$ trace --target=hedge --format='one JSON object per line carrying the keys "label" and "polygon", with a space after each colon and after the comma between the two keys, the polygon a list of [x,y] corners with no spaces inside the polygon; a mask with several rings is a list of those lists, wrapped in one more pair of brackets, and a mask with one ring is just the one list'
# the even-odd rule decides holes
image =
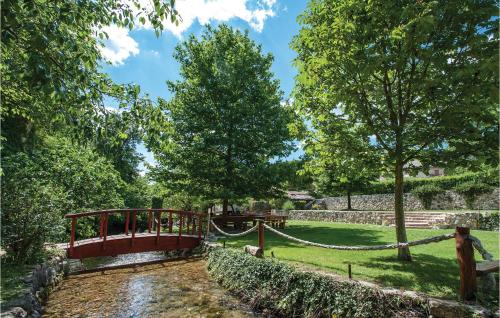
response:
{"label": "hedge", "polygon": [[[422,178],[408,177],[404,179],[404,193],[412,192],[413,189],[424,185],[432,184],[444,190],[453,190],[458,185],[467,182],[479,182],[494,186],[498,186],[498,169],[494,169],[487,171],[483,171],[475,173],[468,173],[457,175],[426,178]],[[359,194],[373,194],[394,193],[394,180],[390,179],[391,180],[386,180],[374,182]]]}
{"label": "hedge", "polygon": [[428,304],[400,295],[386,295],[376,288],[372,288],[352,281],[342,281],[326,276],[315,273],[298,271],[288,265],[273,259],[260,259],[236,250],[218,248],[210,251],[208,259],[208,270],[210,274],[220,285],[241,297],[242,300],[248,303],[256,310],[264,310],[271,315],[281,317],[401,317],[409,316],[414,317],[428,317]]}

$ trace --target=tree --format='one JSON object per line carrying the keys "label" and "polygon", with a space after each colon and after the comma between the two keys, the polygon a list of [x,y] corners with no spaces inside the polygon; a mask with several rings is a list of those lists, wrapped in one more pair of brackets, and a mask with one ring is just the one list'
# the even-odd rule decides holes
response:
{"label": "tree", "polygon": [[312,119],[314,130],[310,133],[305,146],[306,157],[310,160],[306,161],[305,170],[310,172],[314,176],[317,192],[325,194],[343,192],[347,193],[347,209],[352,211],[351,198],[352,193],[363,189],[380,176],[381,159],[377,150],[370,143],[369,136],[361,129],[349,128],[341,117],[331,116],[322,120]]}
{"label": "tree", "polygon": [[55,2],[42,0],[27,1],[19,0],[4,0],[1,6],[1,62],[2,84],[0,89],[2,104],[2,137],[6,139],[4,143],[7,148],[17,151],[30,149],[37,141],[36,130],[43,129],[50,131],[65,126],[77,127],[75,134],[82,135],[94,131],[99,121],[106,112],[104,101],[116,100],[116,104],[123,106],[132,104],[138,101],[139,88],[134,85],[118,85],[112,82],[108,76],[101,71],[102,57],[98,48],[108,36],[105,30],[106,26],[113,25],[132,29],[136,24],[150,22],[158,34],[163,28],[163,20],[169,18],[174,22],[178,14],[174,8],[174,1],[153,0],[150,5],[140,5],[144,1],[134,0],[129,1],[109,0],[86,0],[78,1],[68,0]]}
{"label": "tree", "polygon": [[257,197],[268,196],[279,183],[278,176],[271,161],[287,155],[292,148],[288,127],[291,116],[290,110],[280,104],[282,94],[279,90],[279,84],[270,71],[273,58],[270,54],[263,54],[261,49],[247,35],[224,24],[214,29],[208,25],[200,40],[193,36],[176,47],[174,56],[180,64],[181,81],[169,82],[168,86],[175,96],[169,102],[159,101],[166,117],[163,129],[153,138],[154,142],[149,144],[160,163],[160,175],[175,191],[211,200],[220,199],[223,204],[223,210],[226,214],[229,200],[250,196]]}
{"label": "tree", "polygon": [[313,191],[313,180],[311,174],[304,170],[304,166],[306,163],[305,159],[301,158],[296,160],[284,161],[276,163],[277,170],[283,180],[281,186],[282,189],[287,190],[300,190]]}
{"label": "tree", "polygon": [[[397,242],[407,242],[403,206],[403,166],[415,158],[427,165],[432,155],[442,152],[454,152],[453,160],[462,154],[470,156],[464,149],[472,147],[482,148],[483,152],[474,152],[474,157],[498,160],[498,111],[496,103],[498,88],[498,3],[492,0],[451,2],[437,1],[388,1],[378,0],[366,2],[346,0],[334,1],[312,0],[307,9],[299,18],[302,29],[291,45],[299,53],[296,62],[300,72],[297,78],[296,101],[304,112],[312,117],[328,116],[340,112],[351,125],[361,125],[375,137],[377,147],[384,151],[385,165],[395,173],[395,209]],[[397,250],[400,259],[411,260],[409,247]],[[484,143],[483,137],[493,138],[495,142]]]}

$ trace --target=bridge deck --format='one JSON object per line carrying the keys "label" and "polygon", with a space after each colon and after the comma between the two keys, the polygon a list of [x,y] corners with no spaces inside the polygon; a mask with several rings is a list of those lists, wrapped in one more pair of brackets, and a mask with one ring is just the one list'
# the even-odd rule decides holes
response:
{"label": "bridge deck", "polygon": [[121,234],[107,236],[105,240],[102,238],[94,238],[75,241],[72,249],[67,243],[65,247],[67,249],[69,258],[79,259],[88,257],[105,256],[114,256],[121,254],[144,252],[153,251],[166,251],[187,248],[193,248],[199,245],[201,240],[197,235],[182,234],[180,237],[178,233],[160,233],[159,237],[156,233],[146,233],[135,233],[135,238],[131,235]]}

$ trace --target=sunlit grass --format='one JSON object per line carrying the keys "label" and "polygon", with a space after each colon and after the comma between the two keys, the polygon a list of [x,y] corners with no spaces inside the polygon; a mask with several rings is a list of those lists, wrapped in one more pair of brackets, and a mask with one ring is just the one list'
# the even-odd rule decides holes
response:
{"label": "sunlit grass", "polygon": [[[459,271],[456,259],[455,243],[453,239],[410,248],[413,258],[413,262],[402,262],[397,260],[397,250],[369,251],[343,251],[326,249],[301,245],[279,237],[266,230],[265,237],[265,256],[271,256],[271,251],[277,259],[289,262],[309,266],[347,276],[348,264],[352,264],[353,279],[368,280],[381,285],[423,292],[435,296],[456,299],[459,286]],[[305,221],[289,221],[284,232],[290,235],[307,240],[326,244],[345,245],[373,245],[391,243],[395,242],[395,228],[372,225],[351,224]],[[472,234],[480,239],[487,250],[498,259],[499,232],[494,232],[473,230]],[[452,233],[453,229],[436,230],[426,229],[407,229],[409,240],[415,240],[446,233]],[[246,245],[257,245],[257,234],[253,233],[245,237],[227,240],[226,246],[240,248]],[[481,260],[481,256],[476,252],[476,260]]]}

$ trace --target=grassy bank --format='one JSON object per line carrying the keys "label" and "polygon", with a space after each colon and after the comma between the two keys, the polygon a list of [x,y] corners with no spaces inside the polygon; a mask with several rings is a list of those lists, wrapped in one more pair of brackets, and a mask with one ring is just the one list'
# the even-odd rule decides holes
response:
{"label": "grassy bank", "polygon": [[2,306],[12,299],[21,295],[23,290],[26,288],[24,283],[22,280],[23,277],[30,273],[32,266],[15,264],[10,264],[2,262],[1,265],[1,284],[0,303]]}
{"label": "grassy bank", "polygon": [[[456,299],[459,286],[459,271],[456,259],[454,240],[450,240],[411,248],[413,262],[406,263],[397,260],[395,250],[373,251],[338,251],[306,246],[286,240],[267,231],[265,235],[266,245],[265,255],[270,256],[272,251],[276,258],[302,266],[309,266],[347,276],[348,264],[352,264],[352,271],[354,279],[361,279],[375,282],[381,285],[420,291],[435,296]],[[395,242],[395,228],[371,225],[334,223],[305,221],[290,221],[283,232],[296,237],[320,243],[342,245],[375,245]],[[498,258],[499,232],[472,231],[472,235],[478,237],[488,251]],[[436,235],[453,232],[453,230],[435,230],[407,229],[409,241]],[[246,244],[257,245],[257,233],[245,237],[227,240],[226,246],[242,248]],[[476,253],[476,259],[480,261],[480,255]]]}

